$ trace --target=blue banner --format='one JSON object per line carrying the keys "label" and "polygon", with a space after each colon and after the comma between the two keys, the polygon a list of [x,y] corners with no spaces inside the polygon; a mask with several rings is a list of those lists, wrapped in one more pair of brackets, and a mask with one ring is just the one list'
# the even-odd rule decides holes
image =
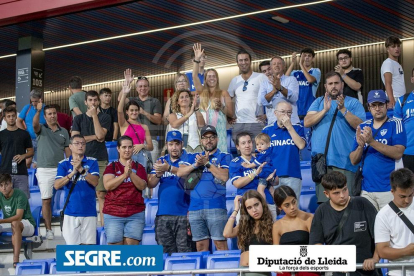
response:
{"label": "blue banner", "polygon": [[97,271],[113,272],[124,271],[163,271],[163,247],[158,245],[150,245],[146,246],[140,245],[58,245],[56,249],[56,267],[57,271],[86,271],[90,272]]}

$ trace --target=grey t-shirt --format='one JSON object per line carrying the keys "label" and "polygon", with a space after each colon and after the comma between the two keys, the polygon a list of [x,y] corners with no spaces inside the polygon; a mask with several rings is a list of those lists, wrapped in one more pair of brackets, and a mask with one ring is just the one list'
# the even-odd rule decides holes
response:
{"label": "grey t-shirt", "polygon": [[[162,115],[162,108],[160,103],[158,99],[152,97],[148,97],[145,101],[141,101],[139,97],[129,97],[130,102],[131,100],[135,101],[139,104],[140,108],[142,108],[147,112],[153,115],[157,113]],[[145,116],[141,114],[140,113],[139,118],[141,123],[147,125],[150,131],[152,139],[156,139],[160,134],[160,125],[157,125],[153,123]]]}
{"label": "grey t-shirt", "polygon": [[[93,118],[84,113],[76,116],[73,121],[72,131],[79,131],[81,135],[86,136],[95,135],[95,131],[93,122]],[[106,147],[105,142],[99,142],[94,140],[86,143],[86,149],[85,156],[96,158],[99,161],[108,161],[108,155]],[[111,119],[109,115],[101,112],[98,115],[98,119],[102,128],[109,130],[111,122]]]}
{"label": "grey t-shirt", "polygon": [[40,132],[36,133],[38,145],[37,146],[37,168],[57,168],[59,162],[64,159],[64,149],[69,146],[69,141],[70,137],[66,129],[61,127],[57,126],[59,128],[55,131],[53,131],[45,124],[41,126]]}
{"label": "grey t-shirt", "polygon": [[87,111],[87,107],[85,104],[85,94],[87,94],[83,91],[72,94],[69,98],[69,106],[72,113],[73,118],[77,115],[73,112],[73,108],[78,107],[82,113],[86,113]]}

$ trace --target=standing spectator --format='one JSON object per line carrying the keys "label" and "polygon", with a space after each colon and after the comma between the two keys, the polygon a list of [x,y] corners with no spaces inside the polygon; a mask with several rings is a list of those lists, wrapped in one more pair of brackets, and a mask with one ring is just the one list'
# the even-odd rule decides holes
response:
{"label": "standing spectator", "polygon": [[156,240],[158,244],[163,246],[164,253],[170,254],[176,252],[191,252],[191,247],[188,241],[187,228],[188,221],[187,215],[190,199],[189,195],[183,188],[183,179],[176,176],[179,166],[179,164],[184,161],[186,157],[186,153],[183,148],[182,134],[178,131],[169,131],[166,138],[168,154],[159,158],[154,165],[154,169],[151,173],[148,184],[149,188],[154,188],[159,184],[158,195],[158,208],[155,220],[155,226]]}
{"label": "standing spectator", "polygon": [[232,118],[234,115],[233,105],[230,97],[227,91],[221,89],[219,83],[219,77],[217,71],[213,69],[208,69],[205,73],[204,87],[197,77],[198,71],[198,62],[200,62],[205,49],[201,49],[201,44],[196,43],[193,47],[195,56],[193,72],[194,82],[197,93],[200,93],[200,108],[205,118],[206,124],[214,126],[217,130],[219,142],[218,147],[222,152],[227,152],[227,131],[226,127],[227,121],[227,117]]}
{"label": "standing spectator", "polygon": [[[178,73],[174,81],[175,85],[174,93],[184,89],[190,90],[189,87],[189,82],[188,78],[186,74]],[[167,100],[167,101],[165,105],[163,116],[163,123],[164,125],[168,125],[166,131],[167,134],[170,130],[170,126],[168,120],[169,115],[172,113],[171,100],[174,94]],[[195,91],[191,93],[193,96],[197,94]]]}
{"label": "standing spectator", "polygon": [[[32,125],[33,121],[33,117],[35,116],[36,112],[36,108],[42,97],[42,92],[35,90],[30,91],[30,104],[24,106],[19,115],[16,122],[18,128],[28,131],[32,140],[32,144],[34,149],[33,163],[36,163],[37,153],[37,140],[35,132]],[[32,158],[26,158],[26,164],[27,168],[30,168],[32,162]],[[42,124],[46,123],[43,110],[42,108],[40,122]]]}
{"label": "standing spectator", "polygon": [[303,120],[309,108],[315,99],[317,91],[320,81],[321,77],[321,73],[319,68],[313,68],[313,62],[315,58],[315,53],[313,49],[309,48],[303,48],[301,52],[299,59],[300,70],[292,70],[297,63],[297,52],[292,53],[292,61],[287,71],[286,70],[286,75],[294,76],[297,80],[299,84],[299,96],[297,101],[298,115],[300,120]]}
{"label": "standing spectator", "polygon": [[[202,55],[199,60],[195,58],[195,55],[192,51],[191,58],[191,62],[194,63],[196,59],[197,60],[198,68],[196,76],[197,76],[202,85],[204,85],[205,73],[207,72],[203,69],[205,68],[205,63],[207,59],[205,52],[204,51]],[[196,90],[196,88],[194,80],[196,79],[194,76],[194,70],[193,72],[189,72],[185,74],[187,76],[189,83],[189,87],[191,92],[195,92]]]}
{"label": "standing spectator", "polygon": [[108,88],[102,88],[99,93],[100,103],[100,104],[99,108],[101,113],[108,114],[111,118],[111,122],[110,127],[105,137],[105,141],[109,142],[110,141],[117,141],[119,132],[118,117],[117,110],[110,105],[111,103],[112,91]]}
{"label": "standing spectator", "polygon": [[3,214],[3,219],[0,219],[0,232],[12,232],[13,256],[13,266],[15,269],[19,262],[19,258],[22,240],[22,236],[32,236],[35,230],[36,224],[31,213],[29,202],[24,192],[18,189],[13,188],[12,180],[10,174],[0,174],[0,204]]}
{"label": "standing spectator", "polygon": [[373,119],[367,121],[358,126],[356,130],[356,135],[353,150],[349,156],[352,164],[359,164],[364,157],[364,159],[362,171],[363,175],[361,196],[367,198],[374,206],[378,211],[392,200],[391,187],[390,188],[389,176],[399,165],[405,149],[407,140],[404,127],[400,119],[391,119],[387,117],[387,98],[385,92],[381,90],[377,91],[373,90],[369,92],[367,100],[369,109],[373,117]]}
{"label": "standing spectator", "polygon": [[7,128],[0,132],[0,151],[2,155],[0,169],[0,173],[7,174],[11,174],[13,185],[13,187],[22,190],[29,199],[30,195],[28,179],[28,174],[25,159],[32,157],[34,154],[31,137],[29,133],[19,128],[16,124],[17,111],[14,107],[10,106],[3,111],[4,117],[7,123]]}
{"label": "standing spectator", "polygon": [[109,244],[120,245],[138,245],[142,239],[142,235],[145,223],[145,204],[142,195],[142,191],[147,187],[147,176],[144,167],[131,159],[133,152],[133,142],[131,138],[127,136],[121,136],[118,140],[117,145],[117,149],[119,153],[119,160],[109,163],[104,173],[104,184],[107,191],[103,210],[105,223],[105,230]]}
{"label": "standing spectator", "polygon": [[48,105],[56,109],[57,115],[57,121],[60,127],[62,127],[66,129],[69,134],[70,134],[72,125],[72,117],[66,114],[61,112],[61,108],[60,105],[56,104],[51,104],[53,105]]}
{"label": "standing spectator", "polygon": [[188,90],[180,90],[175,93],[172,99],[171,104],[173,113],[169,115],[169,120],[172,130],[176,130],[181,132],[183,136],[184,144],[184,148],[189,152],[201,152],[202,150],[200,138],[199,133],[199,129],[205,125],[204,119],[197,105],[197,99],[190,94],[192,93]]}
{"label": "standing spectator", "polygon": [[[57,166],[59,162],[65,158],[65,154],[68,158],[71,154],[69,147],[69,135],[66,129],[59,127],[57,120],[57,114],[56,109],[48,105],[43,107],[41,100],[36,107],[37,111],[33,119],[33,127],[37,137],[39,154],[38,159],[36,176],[37,178],[42,200],[42,212],[46,229],[46,238],[50,240],[54,238],[54,234],[51,227],[51,220],[52,216],[51,203],[53,195],[53,191],[54,181],[57,174]],[[40,114],[43,108],[46,124],[40,124]]]}
{"label": "standing spectator", "polygon": [[227,250],[227,242],[223,235],[223,230],[227,220],[226,199],[226,189],[225,184],[228,179],[228,170],[231,159],[231,154],[223,153],[217,148],[218,141],[216,129],[213,126],[207,125],[202,128],[201,133],[203,148],[206,150],[199,154],[188,154],[186,162],[177,170],[177,176],[182,177],[186,176],[199,167],[203,168],[200,180],[190,194],[191,197],[189,211],[189,219],[192,235],[197,247],[197,251],[205,251],[209,250],[209,237],[213,240],[218,250]]}
{"label": "standing spectator", "polygon": [[292,106],[292,122],[296,124],[299,120],[297,110],[297,102],[299,94],[299,85],[295,77],[284,75],[285,67],[285,62],[281,57],[277,56],[272,58],[270,62],[271,68],[271,75],[260,84],[260,89],[258,98],[258,102],[266,108],[266,115],[269,125],[273,124],[276,120],[274,111],[277,104],[282,101],[289,102]]}
{"label": "standing spectator", "polygon": [[70,149],[72,153],[70,157],[59,162],[54,188],[57,190],[64,187],[65,193],[65,202],[67,197],[75,179],[77,180],[70,197],[64,213],[63,232],[63,236],[67,245],[81,245],[96,244],[96,230],[97,220],[95,192],[95,188],[98,184],[99,180],[99,169],[97,159],[85,156],[86,148],[86,140],[82,135],[76,134],[70,138]]}
{"label": "standing spectator", "polygon": [[282,101],[278,103],[274,112],[277,119],[275,123],[264,128],[262,132],[268,135],[271,140],[271,147],[267,150],[271,150],[272,163],[276,170],[276,174],[279,178],[279,184],[291,187],[295,192],[298,199],[300,197],[302,185],[302,180],[300,164],[300,152],[306,145],[306,140],[303,128],[299,123],[295,124],[291,123],[291,118],[293,110],[290,103]]}
{"label": "standing spectator", "polygon": [[[320,205],[316,211],[312,222],[309,241],[310,245],[356,245],[356,263],[363,263],[363,270],[358,270],[349,274],[351,275],[377,275],[374,269],[374,264],[379,262],[379,256],[375,250],[374,235],[374,223],[377,212],[373,206],[367,199],[360,197],[350,197],[346,178],[341,172],[333,171],[325,175],[322,179],[322,184],[325,190],[324,193],[329,200]],[[333,272],[334,276],[341,275],[345,275],[345,273]],[[339,227],[340,223],[344,226]]]}
{"label": "standing spectator", "polygon": [[[4,116],[3,112],[5,108],[5,102],[8,100],[4,99],[2,100],[0,100],[0,116],[2,123],[0,131],[6,128],[7,127],[7,123],[5,121],[3,116]],[[5,123],[5,127],[4,125]]]}
{"label": "standing spectator", "polygon": [[[394,118],[401,119],[405,127],[406,134],[407,138],[407,143],[406,148],[404,152],[403,159],[403,163],[404,167],[409,169],[414,172],[414,91],[410,92],[412,93],[408,93],[398,99],[395,106],[394,113]],[[412,71],[411,83],[414,83],[414,67]]]}
{"label": "standing spectator", "polygon": [[[149,96],[150,84],[148,78],[144,77],[138,77],[136,84],[136,89],[138,93],[138,97],[133,97],[125,99],[125,105],[130,100],[134,100],[138,103],[140,107],[139,112],[139,119],[142,124],[147,125],[150,131],[152,139],[153,149],[151,152],[152,160],[156,160],[159,156],[159,144],[157,138],[161,135],[159,126],[162,122],[162,108],[160,103],[158,99]],[[129,84],[134,78],[130,69],[126,69],[124,73],[125,78]],[[121,93],[118,97],[119,101],[121,97]]]}
{"label": "standing spectator", "polygon": [[[352,165],[349,158],[349,154],[352,150],[356,127],[366,119],[365,111],[361,103],[355,98],[343,96],[343,88],[344,84],[339,74],[335,72],[330,72],[326,74],[325,83],[326,92],[324,97],[317,98],[312,104],[304,120],[304,127],[313,127],[311,142],[311,155],[313,156],[319,153],[324,153],[327,139],[327,134],[335,113],[337,112],[330,139],[329,150],[326,157],[328,171],[337,170],[343,173],[347,177],[348,188],[353,186],[354,181],[354,177],[357,167]],[[319,203],[327,200],[324,194],[320,183],[316,183],[316,193]]]}
{"label": "standing spectator", "polygon": [[260,61],[259,67],[259,71],[268,77],[272,74],[271,65],[270,67],[270,62],[269,60],[265,60],[261,62]]}
{"label": "standing spectator", "polygon": [[70,79],[69,84],[69,91],[70,89],[72,95],[69,98],[69,107],[73,118],[77,115],[81,114],[86,113],[88,107],[84,105],[85,94],[86,92],[82,90],[82,80],[79,76],[74,76]]}
{"label": "standing spectator", "polygon": [[[413,199],[414,177],[413,172],[404,168],[396,171],[392,172],[390,177],[391,183],[391,191],[393,195],[393,200],[378,212],[375,222],[375,240],[378,253],[382,258],[387,259],[392,263],[405,262],[412,263],[414,260],[414,251],[413,247],[414,243],[414,234],[403,220],[403,215],[412,223],[414,220],[414,208]],[[387,275],[396,276],[402,275],[402,271],[398,269],[390,269]],[[406,275],[414,276],[414,269],[412,268],[405,270]],[[393,211],[392,204],[397,211]]]}
{"label": "standing spectator", "polygon": [[260,133],[264,125],[264,119],[263,121],[258,120],[257,116],[262,115],[261,107],[259,105],[257,101],[261,82],[267,78],[263,74],[252,71],[251,64],[251,55],[244,50],[240,50],[236,56],[236,61],[241,74],[233,78],[230,83],[228,90],[229,95],[235,100],[235,117],[231,120],[228,121],[233,124],[232,138],[234,141],[238,133],[242,132],[246,132],[250,133],[252,139],[258,134]]}
{"label": "standing spectator", "polygon": [[336,72],[340,74],[344,82],[344,86],[343,93],[345,96],[349,96],[360,100],[361,103],[363,103],[362,96],[362,89],[364,81],[362,70],[358,68],[353,67],[352,60],[352,52],[347,49],[342,49],[337,52],[336,55],[338,61],[338,65],[334,67]]}
{"label": "standing spectator", "polygon": [[404,78],[404,73],[403,69],[401,65],[398,61],[401,51],[401,43],[400,39],[394,36],[391,36],[386,39],[385,44],[388,53],[388,57],[383,63],[381,67],[381,79],[384,84],[387,95],[389,100],[388,107],[390,108],[394,108],[396,99],[402,96],[406,93]]}
{"label": "standing spectator", "polygon": [[101,174],[98,185],[96,187],[96,192],[99,203],[100,216],[102,225],[104,224],[102,210],[106,193],[103,183],[103,178],[102,176],[108,161],[108,155],[105,143],[105,137],[107,132],[110,127],[110,116],[99,111],[99,97],[96,91],[91,90],[86,93],[84,103],[87,107],[87,111],[75,117],[73,122],[72,131],[72,136],[80,134],[86,139],[86,150],[85,152],[86,156],[97,159],[99,170]]}
{"label": "standing spectator", "polygon": [[[14,106],[12,107],[16,108],[16,102],[12,101],[13,100],[9,100],[5,99],[3,105],[5,107],[1,109],[3,110],[9,106]],[[4,119],[3,117],[0,129],[0,131],[6,129],[7,127],[7,123]],[[17,117],[19,117],[20,112],[17,112]],[[1,103],[0,101],[0,106],[2,106]]]}

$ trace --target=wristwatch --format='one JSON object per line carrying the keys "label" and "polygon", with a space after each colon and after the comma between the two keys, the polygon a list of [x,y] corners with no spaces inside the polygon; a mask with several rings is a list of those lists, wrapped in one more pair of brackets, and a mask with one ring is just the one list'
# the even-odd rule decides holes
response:
{"label": "wristwatch", "polygon": [[87,172],[85,171],[87,170],[83,169],[80,174],[83,175]]}
{"label": "wristwatch", "polygon": [[209,169],[211,167],[211,163],[209,162],[208,161],[205,165],[205,167]]}

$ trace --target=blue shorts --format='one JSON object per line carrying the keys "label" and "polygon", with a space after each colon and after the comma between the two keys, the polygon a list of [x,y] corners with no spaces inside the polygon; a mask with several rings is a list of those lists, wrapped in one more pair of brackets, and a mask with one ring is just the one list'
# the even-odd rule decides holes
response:
{"label": "blue shorts", "polygon": [[123,241],[123,238],[128,238],[136,240],[141,241],[142,239],[143,230],[145,225],[145,211],[137,213],[128,217],[121,217],[104,214],[105,227],[104,227],[107,238],[107,243],[118,243]]}
{"label": "blue shorts", "polygon": [[201,210],[193,211],[189,211],[189,221],[192,233],[193,241],[199,241],[211,238],[213,240],[226,240],[223,235],[224,228],[227,222],[227,209],[203,209]]}

